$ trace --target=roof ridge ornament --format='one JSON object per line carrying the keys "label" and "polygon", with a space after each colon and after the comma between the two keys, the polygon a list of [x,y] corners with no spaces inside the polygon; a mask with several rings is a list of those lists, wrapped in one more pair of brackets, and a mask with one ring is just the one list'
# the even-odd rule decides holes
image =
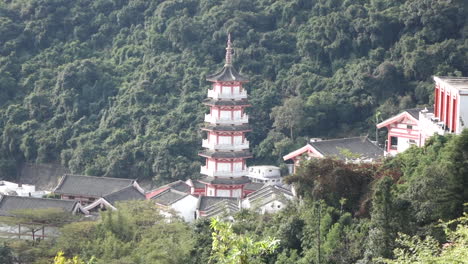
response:
{"label": "roof ridge ornament", "polygon": [[232,64],[232,50],[231,39],[231,35],[232,34],[228,33],[228,37],[226,51],[225,62],[225,66],[231,66]]}

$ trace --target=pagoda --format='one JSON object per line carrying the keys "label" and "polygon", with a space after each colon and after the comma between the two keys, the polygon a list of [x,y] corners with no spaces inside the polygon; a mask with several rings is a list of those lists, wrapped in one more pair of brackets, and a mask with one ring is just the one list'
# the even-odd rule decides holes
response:
{"label": "pagoda", "polygon": [[198,154],[206,159],[205,165],[201,167],[201,173],[204,177],[198,180],[206,185],[204,195],[214,197],[234,197],[241,198],[245,196],[244,186],[251,181],[246,176],[248,173],[246,163],[246,159],[251,158],[252,154],[249,150],[249,143],[244,135],[251,130],[248,124],[248,115],[245,114],[245,108],[250,106],[247,97],[247,93],[243,86],[244,83],[249,82],[247,78],[238,73],[232,64],[232,49],[230,36],[229,34],[227,44],[225,62],[224,67],[217,73],[207,76],[206,80],[212,82],[212,89],[208,90],[208,98],[204,100],[204,104],[210,107],[210,113],[205,115],[205,119],[206,125],[201,129],[207,132],[207,138],[203,140],[202,147],[205,149]]}

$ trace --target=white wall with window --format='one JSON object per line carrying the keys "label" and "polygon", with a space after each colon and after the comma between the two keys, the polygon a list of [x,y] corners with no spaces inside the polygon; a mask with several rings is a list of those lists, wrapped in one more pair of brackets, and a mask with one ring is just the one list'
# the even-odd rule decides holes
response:
{"label": "white wall with window", "polygon": [[218,172],[230,172],[231,170],[231,163],[218,162],[217,169]]}
{"label": "white wall with window", "polygon": [[219,136],[219,140],[218,144],[229,145],[233,144],[232,143],[232,137],[230,136]]}
{"label": "white wall with window", "polygon": [[220,118],[223,120],[230,120],[232,119],[232,115],[231,111],[225,111],[221,110],[220,114]]}

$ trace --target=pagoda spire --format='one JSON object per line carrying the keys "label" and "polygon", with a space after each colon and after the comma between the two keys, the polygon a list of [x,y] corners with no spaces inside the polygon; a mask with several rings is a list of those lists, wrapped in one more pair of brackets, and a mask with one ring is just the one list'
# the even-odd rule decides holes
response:
{"label": "pagoda spire", "polygon": [[232,34],[228,33],[228,37],[226,51],[225,62],[225,66],[231,66],[232,64],[232,52],[231,39],[231,35]]}

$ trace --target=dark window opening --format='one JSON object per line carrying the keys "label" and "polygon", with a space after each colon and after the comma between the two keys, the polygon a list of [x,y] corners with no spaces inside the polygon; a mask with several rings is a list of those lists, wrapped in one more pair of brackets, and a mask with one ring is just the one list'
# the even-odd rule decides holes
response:
{"label": "dark window opening", "polygon": [[398,137],[391,137],[390,144],[390,148],[393,149],[397,149],[398,141]]}

